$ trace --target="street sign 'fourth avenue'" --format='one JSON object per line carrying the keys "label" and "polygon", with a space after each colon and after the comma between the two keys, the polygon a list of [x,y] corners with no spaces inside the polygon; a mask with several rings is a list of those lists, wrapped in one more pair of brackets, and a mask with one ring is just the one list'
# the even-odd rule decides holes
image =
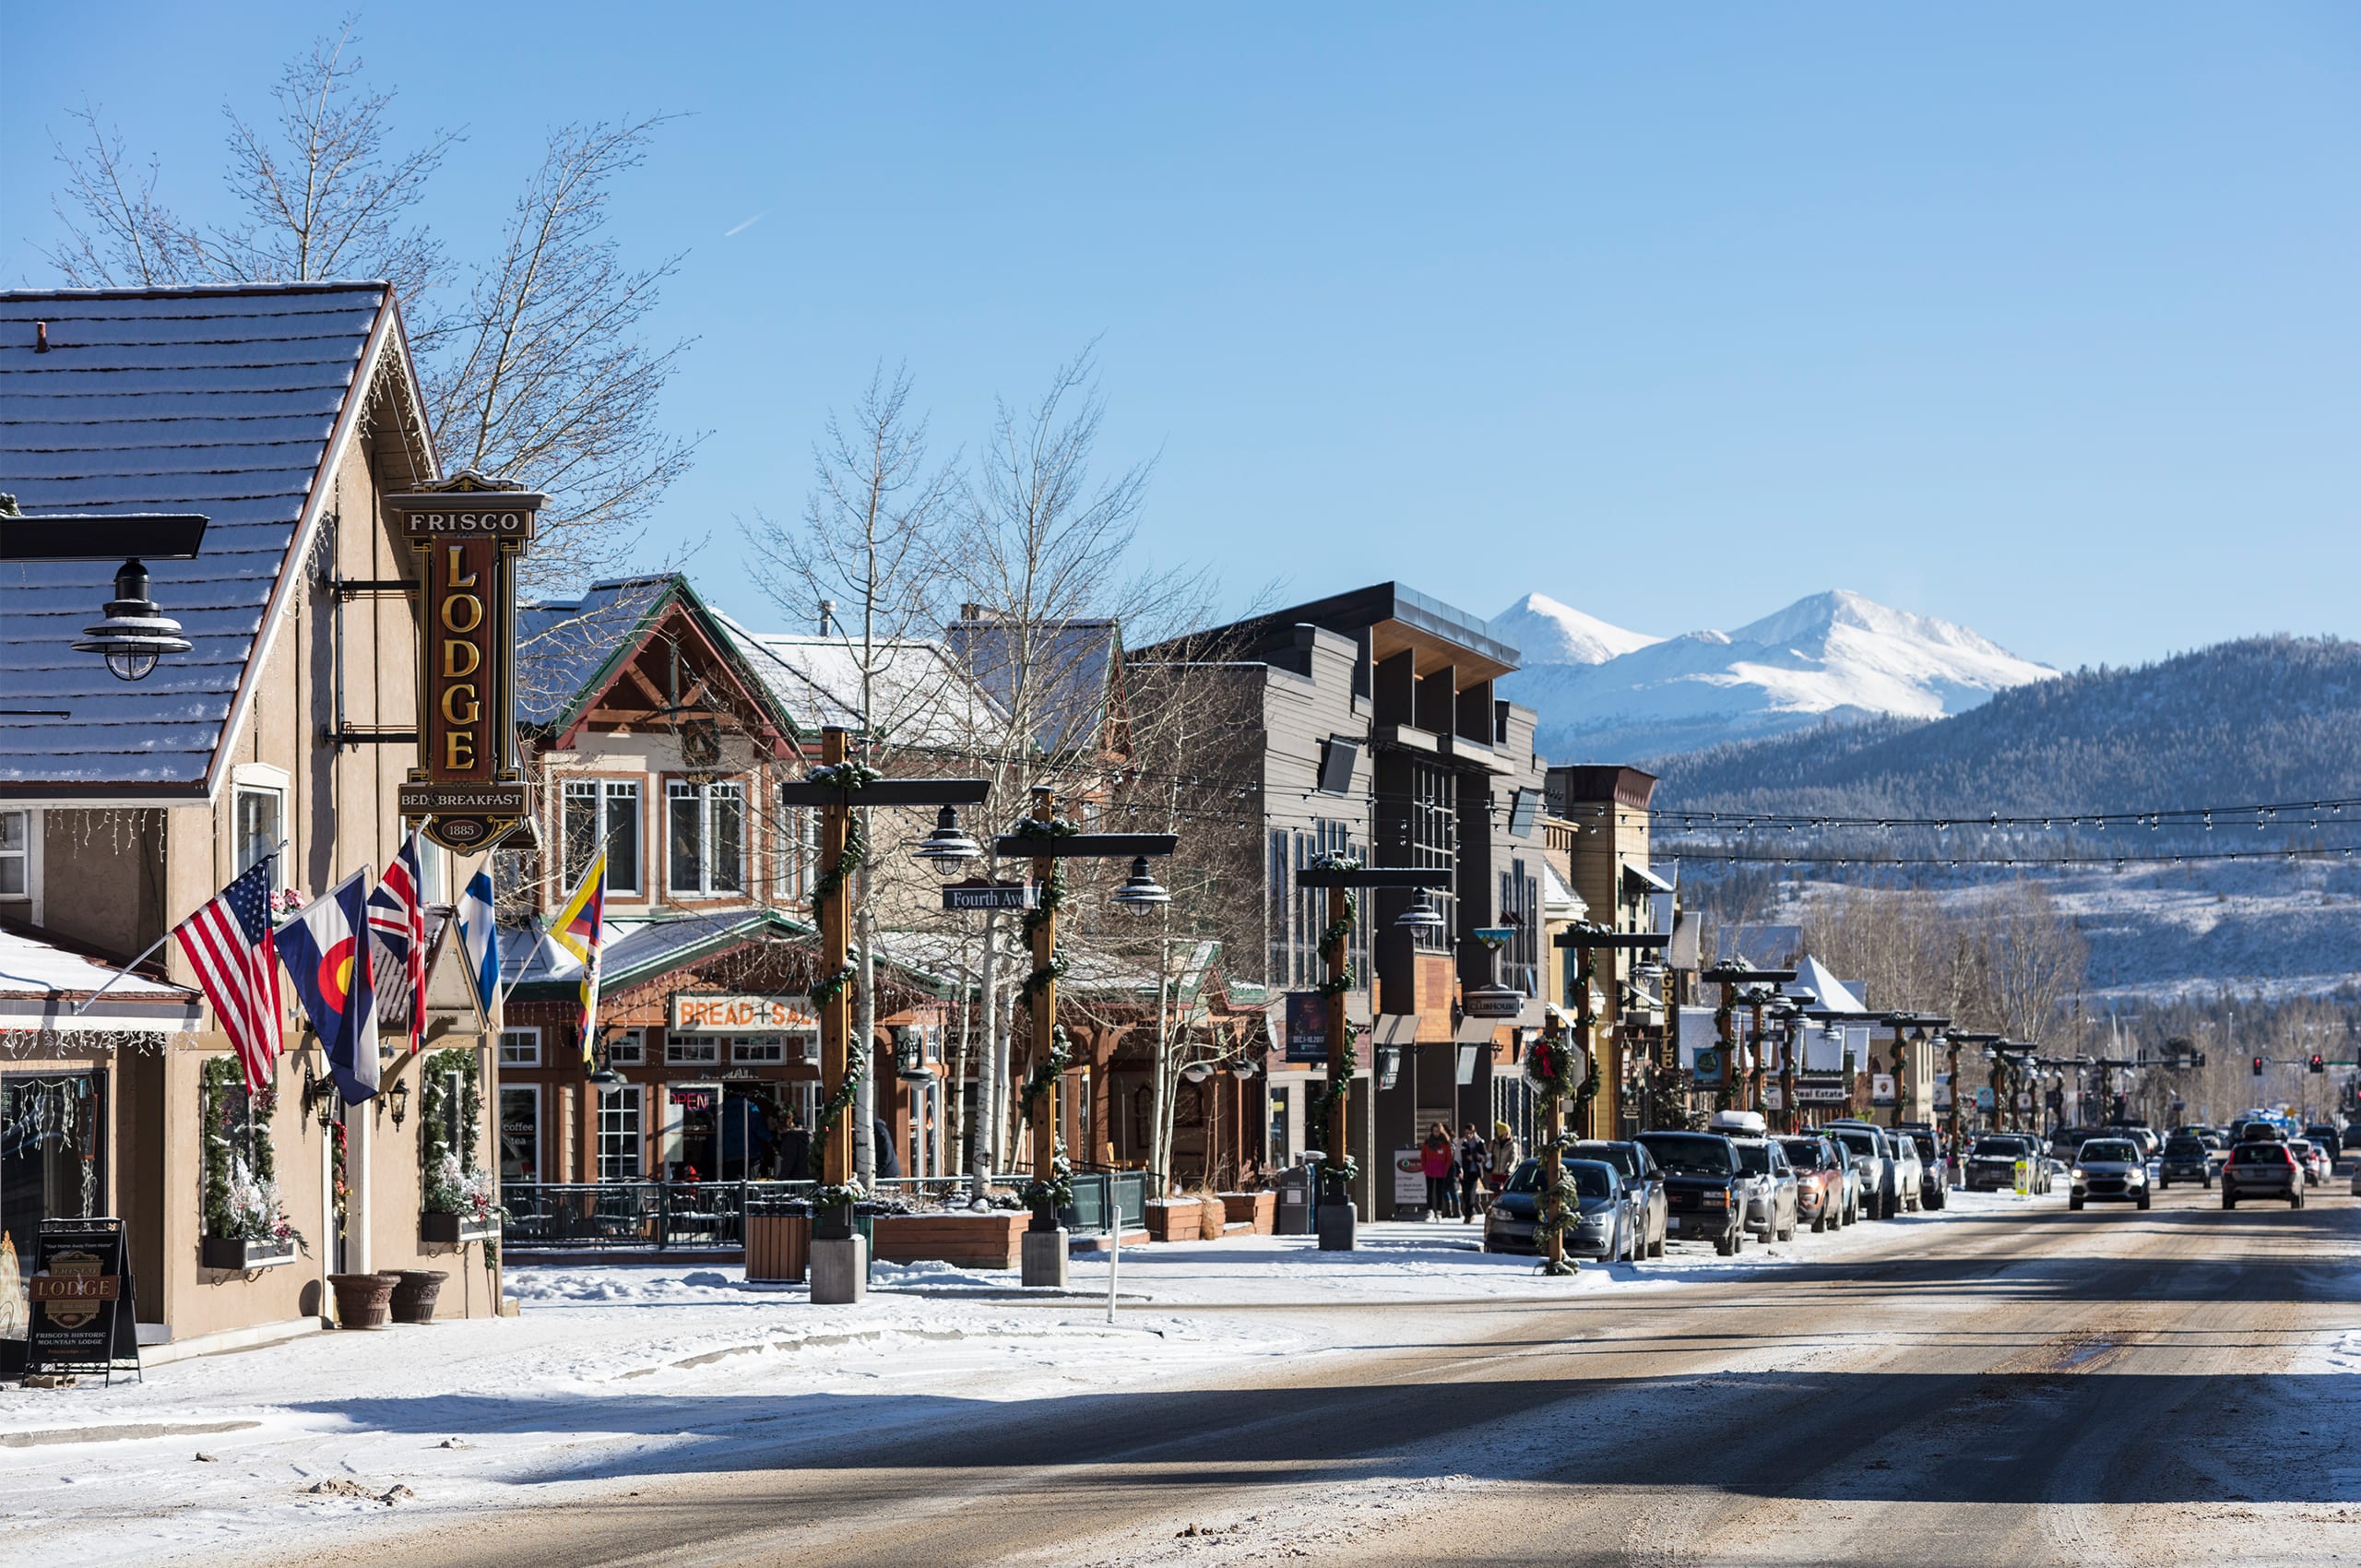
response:
{"label": "street sign 'fourth avenue'", "polygon": [[943,889],[943,909],[952,912],[1030,909],[1038,906],[1038,889],[1029,883],[972,883],[946,885]]}

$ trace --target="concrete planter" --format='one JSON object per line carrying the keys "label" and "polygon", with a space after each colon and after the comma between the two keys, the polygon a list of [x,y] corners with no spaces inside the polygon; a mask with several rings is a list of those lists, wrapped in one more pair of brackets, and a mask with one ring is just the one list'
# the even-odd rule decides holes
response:
{"label": "concrete planter", "polygon": [[200,1241],[200,1263],[204,1268],[240,1272],[274,1267],[293,1263],[299,1252],[293,1240],[277,1241],[205,1237]]}
{"label": "concrete planter", "polygon": [[1276,1194],[1268,1191],[1254,1193],[1233,1193],[1221,1194],[1227,1223],[1250,1225],[1253,1234],[1265,1235],[1273,1233],[1275,1226]]}
{"label": "concrete planter", "polygon": [[994,1210],[990,1212],[876,1216],[872,1223],[875,1257],[890,1262],[940,1261],[972,1268],[1010,1269],[1021,1266],[1024,1237],[1032,1219],[1028,1212]]}
{"label": "concrete planter", "polygon": [[1150,1241],[1156,1242],[1173,1242],[1199,1240],[1204,1206],[1195,1200],[1180,1201],[1152,1201],[1146,1205],[1145,1212]]}

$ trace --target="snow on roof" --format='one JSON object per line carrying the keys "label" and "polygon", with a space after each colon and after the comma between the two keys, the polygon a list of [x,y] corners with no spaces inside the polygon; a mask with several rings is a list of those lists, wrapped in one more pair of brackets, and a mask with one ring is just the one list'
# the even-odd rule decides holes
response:
{"label": "snow on roof", "polygon": [[1022,641],[1026,629],[1016,622],[982,615],[954,622],[945,636],[950,654],[970,671],[976,683],[1004,710],[1012,707],[1020,677],[1036,688],[1027,694],[1036,716],[1034,742],[1047,752],[1063,752],[1095,743],[1108,709],[1120,643],[1120,627],[1112,618],[1073,618],[1033,625],[1028,645]]}
{"label": "snow on roof", "polygon": [[1545,858],[1540,861],[1543,873],[1541,900],[1543,916],[1546,921],[1578,921],[1587,918],[1588,908],[1584,900],[1563,880],[1551,862]]}
{"label": "snow on roof", "polygon": [[1806,954],[1797,964],[1795,980],[1783,986],[1783,991],[1791,993],[1809,989],[1817,998],[1815,1005],[1833,1011],[1853,1014],[1867,1013],[1863,1004],[1822,962]]}
{"label": "snow on roof", "polygon": [[664,575],[598,582],[576,600],[542,601],[520,606],[517,612],[518,677],[516,707],[520,724],[558,725],[597,678],[627,647],[633,645],[667,598],[676,577]]}
{"label": "snow on roof", "polygon": [[[100,1031],[131,1029],[194,1033],[199,1027],[199,996],[194,991],[135,974],[116,980],[117,971],[107,965],[65,950],[21,932],[0,928],[0,1030]],[[116,981],[92,1007],[77,1015],[72,1005],[94,995],[112,980]]]}
{"label": "snow on roof", "polygon": [[[940,641],[904,637],[877,645],[872,677],[871,708],[883,740],[890,744],[972,749],[990,744],[1004,721],[999,707],[968,676]],[[829,725],[860,729],[860,650],[857,640],[836,636],[754,632],[718,611],[714,618],[799,726],[808,731]]]}
{"label": "snow on roof", "polygon": [[[195,645],[136,684],[115,681],[97,656],[72,652],[70,643],[102,613],[119,562],[0,564],[0,687],[16,706],[68,710],[69,720],[0,726],[0,785],[205,787],[298,529],[321,484],[333,437],[390,299],[386,284],[372,282],[124,291],[0,291],[0,484],[28,514],[199,512],[211,519],[197,560],[148,562],[154,598]],[[36,323],[46,324],[46,351],[38,347]]]}

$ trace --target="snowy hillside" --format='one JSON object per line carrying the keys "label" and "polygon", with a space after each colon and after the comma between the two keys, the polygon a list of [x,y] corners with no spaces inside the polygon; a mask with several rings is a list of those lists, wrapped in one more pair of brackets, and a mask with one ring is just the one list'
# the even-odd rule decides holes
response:
{"label": "snowy hillside", "polygon": [[1593,628],[1619,632],[1583,615],[1571,624],[1538,609],[1552,602],[1534,594],[1516,608],[1542,625],[1525,646],[1525,667],[1502,683],[1504,695],[1538,711],[1537,743],[1553,761],[1632,761],[1816,725],[1823,719],[1939,718],[1975,707],[1998,692],[2056,674],[1953,623],[1901,612],[1842,589],[1811,596],[1734,632],[1701,631],[1643,644],[1599,660],[1549,658],[1552,647],[1581,649],[1606,644],[1586,635]]}
{"label": "snowy hillside", "polygon": [[1545,664],[1595,665],[1665,640],[1650,635],[1617,626],[1537,592],[1528,594],[1493,618],[1490,624],[1497,636],[1519,648],[1527,666]]}

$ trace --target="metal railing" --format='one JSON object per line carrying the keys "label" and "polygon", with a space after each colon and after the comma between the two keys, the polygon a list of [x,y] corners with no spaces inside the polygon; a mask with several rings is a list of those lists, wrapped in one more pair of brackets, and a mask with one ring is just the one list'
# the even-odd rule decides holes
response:
{"label": "metal railing", "polygon": [[[509,1251],[685,1251],[737,1249],[743,1245],[746,1215],[799,1211],[809,1203],[816,1184],[810,1182],[757,1181],[697,1182],[624,1181],[589,1183],[508,1182],[503,1185],[504,1248]],[[1112,1211],[1129,1230],[1145,1229],[1149,1178],[1145,1172],[1076,1172],[1074,1204],[1060,1217],[1068,1229],[1079,1234],[1104,1234]],[[876,1213],[956,1211],[968,1207],[973,1187],[965,1176],[878,1179],[874,1183],[878,1201],[862,1208]],[[987,1199],[997,1206],[1014,1207],[1028,1176],[1009,1173],[990,1178]]]}

